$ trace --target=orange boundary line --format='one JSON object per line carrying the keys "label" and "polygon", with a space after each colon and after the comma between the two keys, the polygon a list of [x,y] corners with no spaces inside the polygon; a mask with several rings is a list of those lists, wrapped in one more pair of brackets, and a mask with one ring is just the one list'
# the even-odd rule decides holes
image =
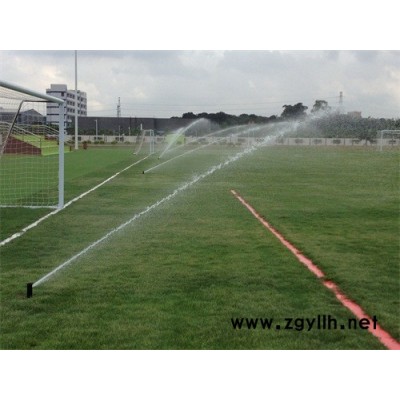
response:
{"label": "orange boundary line", "polygon": [[[359,305],[343,294],[335,283],[325,278],[325,275],[321,269],[308,258],[301,253],[297,248],[288,241],[274,228],[248,203],[234,190],[230,191],[250,212],[260,223],[280,240],[282,244],[294,254],[298,260],[310,270],[313,274],[322,279],[322,284],[334,293],[337,299],[359,319],[366,318],[370,321],[373,319],[367,315]],[[384,346],[391,350],[400,350],[400,343],[381,327],[377,323],[375,330],[371,325],[368,327],[368,331],[378,338]]]}

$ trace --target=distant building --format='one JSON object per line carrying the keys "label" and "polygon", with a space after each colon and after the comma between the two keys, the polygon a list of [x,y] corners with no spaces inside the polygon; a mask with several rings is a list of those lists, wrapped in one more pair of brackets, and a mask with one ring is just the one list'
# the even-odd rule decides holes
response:
{"label": "distant building", "polygon": [[[39,124],[41,125],[46,123],[46,117],[34,109],[30,109],[25,111],[20,112],[14,122],[18,124],[31,125],[35,125]],[[5,109],[0,107],[0,121],[11,123],[13,122],[16,115],[18,111],[16,108],[15,110]]]}
{"label": "distant building", "polygon": [[97,125],[99,135],[100,134],[107,134],[136,135],[137,131],[146,130],[152,130],[157,134],[161,135],[175,130],[187,126],[194,121],[193,119],[173,117],[171,118],[158,118],[124,117],[96,117],[91,116],[87,117],[79,117],[78,122],[80,134],[94,134]]}
{"label": "distant building", "polygon": [[4,109],[3,107],[0,107],[0,121],[7,122],[11,123],[17,111],[17,110]]}
{"label": "distant building", "polygon": [[362,112],[360,111],[351,111],[353,112],[348,112],[347,115],[354,118],[360,118],[358,119],[362,118]]}
{"label": "distant building", "polygon": [[46,117],[37,111],[33,109],[29,109],[31,110],[24,111],[19,114],[17,122],[18,123],[26,125],[42,125],[46,123]]}
{"label": "distant building", "polygon": [[[67,127],[72,126],[75,116],[75,90],[68,90],[67,85],[63,84],[51,84],[50,89],[46,89],[46,94],[58,98],[65,100],[65,113],[64,126]],[[54,103],[47,103],[47,123],[52,124],[59,125],[59,106]],[[77,95],[78,117],[87,116],[87,97],[85,92],[78,90]]]}

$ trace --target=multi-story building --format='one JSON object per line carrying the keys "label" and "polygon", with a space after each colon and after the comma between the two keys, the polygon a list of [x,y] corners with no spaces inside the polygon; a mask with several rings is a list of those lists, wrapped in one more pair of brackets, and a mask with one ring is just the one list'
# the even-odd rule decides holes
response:
{"label": "multi-story building", "polygon": [[[65,115],[64,124],[65,128],[73,126],[75,115],[75,90],[68,90],[67,85],[63,84],[51,84],[50,89],[46,89],[46,94],[65,100]],[[57,104],[53,103],[47,103],[47,123],[59,125],[59,108]],[[78,90],[77,95],[78,117],[87,116],[87,97],[85,92]]]}

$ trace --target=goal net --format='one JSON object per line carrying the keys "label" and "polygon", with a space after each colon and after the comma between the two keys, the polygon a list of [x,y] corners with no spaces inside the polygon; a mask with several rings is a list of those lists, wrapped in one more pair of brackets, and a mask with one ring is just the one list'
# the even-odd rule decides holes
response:
{"label": "goal net", "polygon": [[377,146],[380,151],[382,151],[385,146],[396,146],[400,145],[400,130],[382,130],[377,132]]}
{"label": "goal net", "polygon": [[[0,207],[62,207],[64,202],[63,188],[64,184],[64,101],[60,99],[26,89],[0,80]],[[57,109],[61,122],[57,125],[46,124],[47,106],[51,109]]]}

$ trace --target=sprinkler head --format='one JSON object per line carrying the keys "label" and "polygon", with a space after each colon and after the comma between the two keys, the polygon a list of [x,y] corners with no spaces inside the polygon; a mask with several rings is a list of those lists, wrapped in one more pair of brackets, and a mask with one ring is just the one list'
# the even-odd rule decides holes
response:
{"label": "sprinkler head", "polygon": [[143,174],[146,172],[143,170],[142,173]]}
{"label": "sprinkler head", "polygon": [[27,298],[31,298],[33,295],[33,283],[27,283]]}

